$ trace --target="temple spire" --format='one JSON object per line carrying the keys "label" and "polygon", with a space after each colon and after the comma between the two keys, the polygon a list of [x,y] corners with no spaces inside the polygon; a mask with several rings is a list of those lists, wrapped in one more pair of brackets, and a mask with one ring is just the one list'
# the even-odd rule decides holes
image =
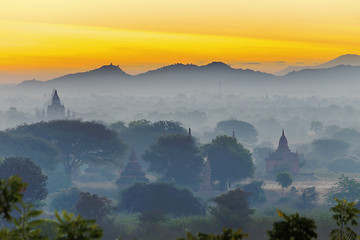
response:
{"label": "temple spire", "polygon": [[284,132],[284,129],[282,129],[282,135],[279,140],[279,145],[277,151],[283,151],[281,152],[289,151],[290,151],[290,150],[288,146],[288,142]]}
{"label": "temple spire", "polygon": [[130,155],[129,161],[136,162],[138,162],[138,159],[136,154],[134,145],[132,145],[132,151]]}
{"label": "temple spire", "polygon": [[120,178],[117,181],[118,188],[119,190],[124,188],[130,185],[135,182],[145,182],[145,183],[149,182],[138,161],[134,146],[132,146],[132,151],[129,158],[129,161],[124,170],[121,174]]}

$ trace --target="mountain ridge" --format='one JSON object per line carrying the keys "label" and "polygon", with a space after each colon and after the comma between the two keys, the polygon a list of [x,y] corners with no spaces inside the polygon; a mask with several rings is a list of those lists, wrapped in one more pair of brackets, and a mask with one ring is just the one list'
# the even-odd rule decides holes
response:
{"label": "mountain ridge", "polygon": [[354,54],[345,54],[340,56],[321,64],[316,65],[312,66],[288,66],[282,70],[275,73],[274,75],[279,76],[284,76],[290,73],[296,71],[294,72],[300,71],[306,69],[322,69],[335,67],[341,65],[343,65],[360,66],[360,55]]}

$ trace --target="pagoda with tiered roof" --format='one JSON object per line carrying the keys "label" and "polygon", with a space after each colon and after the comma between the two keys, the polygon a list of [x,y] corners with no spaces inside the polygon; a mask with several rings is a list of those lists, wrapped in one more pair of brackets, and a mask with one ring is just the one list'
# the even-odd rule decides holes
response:
{"label": "pagoda with tiered roof", "polygon": [[129,161],[117,182],[118,189],[120,190],[127,187],[131,185],[135,182],[143,182],[148,183],[149,181],[146,177],[144,172],[143,172],[136,155],[134,147],[133,146],[132,151],[132,152],[130,156]]}

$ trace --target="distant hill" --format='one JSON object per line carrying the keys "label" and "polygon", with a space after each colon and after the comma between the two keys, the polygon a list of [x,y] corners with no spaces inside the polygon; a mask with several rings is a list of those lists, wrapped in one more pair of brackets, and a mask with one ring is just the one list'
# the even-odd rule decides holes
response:
{"label": "distant hill", "polygon": [[175,64],[163,67],[133,76],[126,73],[117,66],[113,65],[106,65],[91,71],[66,75],[61,77],[45,81],[28,80],[16,86],[18,90],[30,90],[40,92],[48,92],[53,88],[58,88],[77,93],[80,91],[131,95],[135,93],[144,94],[175,94],[181,92],[192,91],[217,93],[221,91],[229,93],[246,94],[263,92],[274,92],[282,94],[317,92],[327,93],[330,91],[349,92],[360,87],[360,66],[338,65],[334,67],[324,68],[341,63],[355,63],[359,56],[357,55],[345,55],[323,64],[321,69],[307,69],[291,72],[283,76],[276,76],[269,74],[246,69],[235,69],[225,63],[219,62],[215,62],[205,65],[199,66],[191,64]]}
{"label": "distant hill", "polygon": [[317,65],[311,66],[289,66],[282,70],[276,73],[275,75],[282,76],[294,71],[300,71],[306,69],[321,69],[330,68],[342,65],[360,66],[360,55],[354,54],[347,54],[338,57],[325,63]]}
{"label": "distant hill", "polygon": [[37,87],[40,85],[51,85],[54,87],[82,87],[95,87],[118,86],[127,84],[140,86],[142,84],[146,84],[149,88],[149,84],[162,84],[163,86],[168,84],[174,86],[190,84],[197,86],[205,83],[218,85],[219,81],[231,83],[236,82],[243,82],[257,80],[264,80],[273,78],[274,76],[270,74],[255,71],[251,70],[235,69],[224,63],[220,62],[213,62],[209,64],[201,66],[190,64],[179,64],[181,63],[166,66],[137,75],[133,76],[126,73],[117,66],[113,65],[106,65],[91,71],[66,75],[61,77],[42,82],[34,80],[26,81],[22,82],[17,86],[22,87]]}
{"label": "distant hill", "polygon": [[292,83],[296,82],[300,84],[305,84],[309,87],[314,84],[318,83],[323,84],[337,84],[339,85],[355,83],[360,83],[360,66],[340,65],[335,67],[320,69],[306,69],[295,72],[292,72],[282,77],[279,77],[290,83],[291,81]]}
{"label": "distant hill", "polygon": [[182,64],[180,63],[172,65],[166,66],[137,75],[138,79],[151,78],[157,78],[155,79],[163,78],[167,78],[171,77],[174,79],[186,77],[189,78],[197,77],[202,77],[206,79],[217,77],[220,75],[226,77],[239,80],[250,77],[253,78],[265,78],[272,77],[272,75],[267,73],[259,72],[251,70],[235,69],[226,64],[222,62],[213,62],[206,65],[199,66],[192,64]]}
{"label": "distant hill", "polygon": [[24,81],[17,86],[22,87],[31,87],[43,85],[56,85],[71,84],[75,85],[82,84],[89,84],[106,81],[106,82],[115,80],[120,79],[127,79],[133,76],[124,72],[120,67],[116,65],[111,64],[109,65],[105,65],[97,69],[91,70],[90,71],[71,74],[66,75],[46,81],[42,81],[32,80]]}

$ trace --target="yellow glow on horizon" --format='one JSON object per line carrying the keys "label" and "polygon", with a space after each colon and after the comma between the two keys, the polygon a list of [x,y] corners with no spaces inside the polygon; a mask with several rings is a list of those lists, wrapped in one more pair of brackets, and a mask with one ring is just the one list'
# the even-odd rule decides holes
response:
{"label": "yellow glow on horizon", "polygon": [[210,1],[200,0],[196,1],[184,0],[165,1],[161,0],[124,0],[120,1],[110,0],[52,0],[5,0],[0,4],[0,81],[8,81],[1,74],[8,76],[15,75],[39,78],[43,80],[69,73],[88,70],[112,62],[127,72],[135,74],[161,66],[180,62],[185,63],[204,64],[214,61],[222,61],[234,67],[248,68],[275,73],[288,65],[295,65],[299,62],[308,65],[327,61],[340,55],[349,53],[358,54],[360,38],[360,0],[324,0],[312,1],[308,0],[296,1],[280,0],[274,1],[260,0],[246,1],[236,0]]}

